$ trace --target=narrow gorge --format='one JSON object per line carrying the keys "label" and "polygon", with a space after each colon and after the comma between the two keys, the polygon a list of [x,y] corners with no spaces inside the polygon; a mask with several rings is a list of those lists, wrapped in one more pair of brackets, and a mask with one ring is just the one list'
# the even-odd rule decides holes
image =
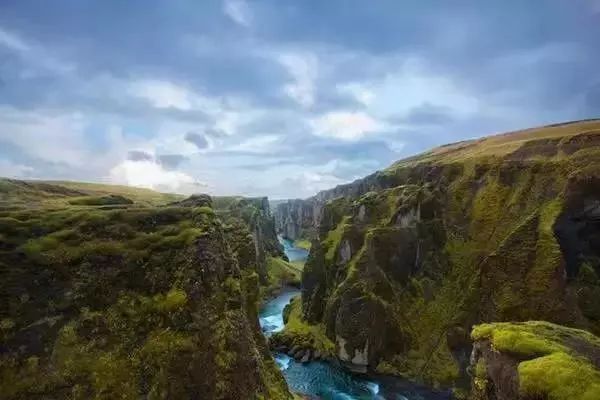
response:
{"label": "narrow gorge", "polygon": [[600,271],[600,121],[592,120],[542,127],[443,146],[405,160],[355,182],[318,193],[309,199],[280,201],[272,206],[266,197],[179,196],[120,186],[0,179],[0,289],[2,311],[0,329],[0,397],[4,399],[261,399],[556,400],[600,398]]}
{"label": "narrow gorge", "polygon": [[[519,325],[517,321],[540,320],[600,333],[600,315],[596,299],[600,291],[600,221],[598,217],[600,208],[600,122],[592,120],[537,128],[448,145],[399,162],[368,177],[320,193],[311,198],[280,203],[275,210],[276,225],[281,234],[312,241],[312,248],[303,272],[301,301],[292,302],[291,310],[304,328],[290,327],[274,337],[278,344],[288,347],[301,346],[327,352],[349,370],[395,375],[442,388],[452,388],[455,398],[499,399],[594,398],[600,396],[598,383],[597,340],[583,331],[568,331],[578,339],[566,339],[559,326]],[[522,360],[536,360],[546,352],[529,351],[526,355],[511,356],[509,365],[502,365],[502,358],[495,357],[494,365],[482,370],[478,360],[490,358],[479,343],[474,349],[472,340],[482,339],[470,330],[479,323],[512,320],[509,343],[518,348],[520,341],[538,340],[560,343],[576,341],[589,351],[575,352],[592,378],[556,392],[550,386],[559,382],[535,383],[535,389],[520,384]],[[499,383],[498,374],[512,368],[512,384]],[[547,369],[560,371],[565,365],[543,357]],[[480,386],[487,381],[487,390],[470,391]],[[508,354],[514,351],[507,343]]]}

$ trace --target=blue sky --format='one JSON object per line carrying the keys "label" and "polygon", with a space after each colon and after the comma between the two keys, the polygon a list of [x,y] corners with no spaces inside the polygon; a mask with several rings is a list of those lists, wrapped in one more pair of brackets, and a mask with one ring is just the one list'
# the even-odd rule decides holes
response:
{"label": "blue sky", "polygon": [[321,190],[362,177],[399,159],[437,145],[498,132],[561,121],[600,116],[600,0],[419,1],[281,0],[168,1],[4,0],[0,3],[0,176],[109,182],[187,193],[267,195],[273,198],[307,197]]}

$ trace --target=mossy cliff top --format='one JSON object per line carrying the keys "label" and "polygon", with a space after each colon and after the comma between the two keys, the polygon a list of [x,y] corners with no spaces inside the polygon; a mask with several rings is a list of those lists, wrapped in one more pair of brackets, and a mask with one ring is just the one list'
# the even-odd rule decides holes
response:
{"label": "mossy cliff top", "polygon": [[0,281],[2,317],[0,323],[0,397],[4,399],[36,398],[115,399],[161,398],[178,399],[198,398],[209,399],[291,399],[284,381],[269,353],[258,325],[259,277],[253,236],[245,224],[225,223],[210,206],[143,207],[137,206],[116,209],[91,206],[74,206],[58,209],[0,211]]}
{"label": "mossy cliff top", "polygon": [[466,373],[470,344],[468,333],[473,325],[484,322],[544,320],[600,333],[600,307],[596,300],[600,294],[600,166],[600,121],[583,121],[510,133],[442,147],[412,158],[400,161],[389,168],[347,185],[343,185],[315,196],[323,200],[317,239],[313,244],[303,275],[303,317],[306,322],[317,325],[324,324],[327,337],[335,344],[337,357],[382,372],[400,375],[434,384],[468,386],[469,378]]}
{"label": "mossy cliff top", "polygon": [[568,400],[572,399],[591,400],[600,398],[600,339],[586,331],[564,327],[546,322],[533,321],[522,323],[495,323],[476,326],[471,333],[475,344],[471,362],[473,373],[473,391],[476,399],[502,398]]}

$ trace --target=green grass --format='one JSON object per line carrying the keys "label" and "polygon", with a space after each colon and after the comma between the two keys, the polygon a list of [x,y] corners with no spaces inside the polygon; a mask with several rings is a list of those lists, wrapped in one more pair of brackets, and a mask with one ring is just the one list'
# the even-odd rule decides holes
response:
{"label": "green grass", "polygon": [[283,331],[276,334],[286,342],[286,338],[292,342],[290,347],[297,345],[303,347],[310,347],[321,352],[322,354],[331,355],[335,353],[335,344],[325,335],[325,328],[323,324],[312,325],[304,321],[302,317],[302,308],[300,298],[298,297],[293,299],[289,307],[288,314],[288,319]]}
{"label": "green grass", "polygon": [[151,206],[164,205],[182,199],[183,195],[162,193],[149,189],[126,186],[95,183],[60,181],[32,181],[12,180],[0,178],[0,209],[37,208],[64,208],[72,205],[93,206],[130,204],[130,201],[141,206]]}
{"label": "green grass", "polygon": [[268,285],[263,290],[263,297],[267,296],[279,289],[287,285],[299,286],[301,281],[302,267],[296,263],[296,264],[288,262],[278,257],[267,256],[267,267]]}
{"label": "green grass", "polygon": [[300,248],[307,250],[310,250],[311,248],[311,244],[310,240],[304,239],[298,239],[294,241],[294,246]]}

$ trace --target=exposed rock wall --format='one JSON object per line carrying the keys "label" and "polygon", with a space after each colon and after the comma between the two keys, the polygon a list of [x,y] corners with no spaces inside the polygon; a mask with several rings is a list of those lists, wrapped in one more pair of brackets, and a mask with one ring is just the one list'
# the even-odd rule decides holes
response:
{"label": "exposed rock wall", "polygon": [[[470,351],[466,333],[478,322],[541,319],[600,332],[599,306],[591,300],[600,292],[600,258],[598,254],[598,215],[600,165],[599,122],[586,122],[511,134],[448,146],[402,162],[359,181],[320,193],[306,202],[321,201],[316,237],[303,276],[303,314],[306,321],[315,325],[324,324],[328,338],[335,343],[338,358],[358,366],[420,379],[433,383],[454,384],[465,381],[466,353]],[[556,147],[550,152],[548,143]]]}

